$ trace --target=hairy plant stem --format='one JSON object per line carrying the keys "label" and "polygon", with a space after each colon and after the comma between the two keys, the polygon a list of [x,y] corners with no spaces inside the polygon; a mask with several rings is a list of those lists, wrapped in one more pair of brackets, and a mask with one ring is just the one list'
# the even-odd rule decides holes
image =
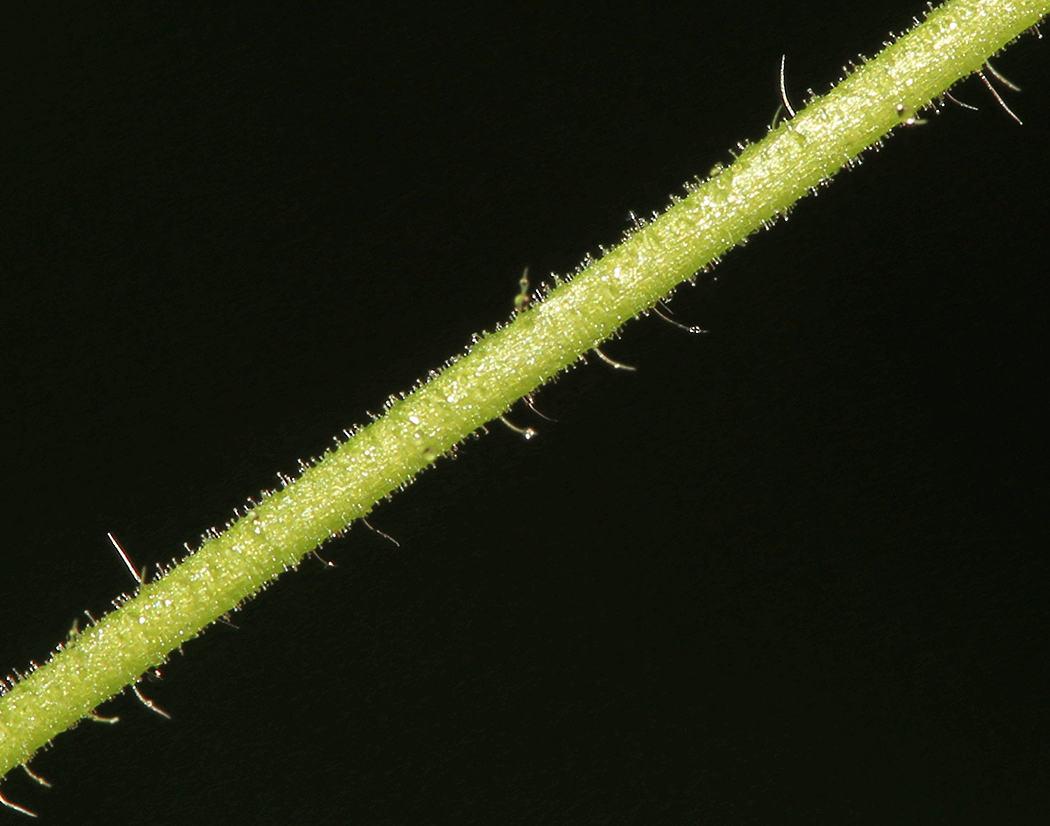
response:
{"label": "hairy plant stem", "polygon": [[954,0],[931,12],[925,21],[754,145],[647,226],[640,227],[609,253],[519,312],[511,323],[486,336],[408,395],[389,404],[384,415],[306,469],[298,480],[268,497],[156,581],[141,585],[134,597],[89,628],[72,633],[46,664],[7,684],[0,700],[0,776],[28,761],[39,748],[167,659],[168,655],[359,518],[464,439],[604,341],[631,319],[778,216],[900,125],[913,122],[917,113],[959,80],[981,69],[986,60],[1037,22],[1050,8],[1050,0]]}

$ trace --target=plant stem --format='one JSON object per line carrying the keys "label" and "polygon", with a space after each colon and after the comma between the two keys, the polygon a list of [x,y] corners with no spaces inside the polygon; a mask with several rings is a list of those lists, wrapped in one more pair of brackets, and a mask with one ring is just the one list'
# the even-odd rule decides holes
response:
{"label": "plant stem", "polygon": [[143,584],[133,598],[88,629],[73,632],[48,663],[9,685],[0,701],[0,777],[31,758],[39,748],[165,660],[169,654],[373,508],[378,501],[410,483],[417,473],[585,354],[731,248],[788,211],[793,204],[929,104],[960,79],[980,70],[986,60],[1050,11],[1050,1],[955,0],[930,13],[926,21],[777,128],[647,226],[638,228],[619,246],[521,311],[511,323],[478,339],[474,346],[408,395],[390,402],[384,415],[304,471],[300,478],[267,498],[155,582]]}

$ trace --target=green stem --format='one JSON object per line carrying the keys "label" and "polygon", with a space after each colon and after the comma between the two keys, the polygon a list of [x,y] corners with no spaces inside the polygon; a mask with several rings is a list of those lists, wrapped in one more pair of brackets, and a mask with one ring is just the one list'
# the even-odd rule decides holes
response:
{"label": "green stem", "polygon": [[913,120],[917,112],[1034,24],[1050,9],[1050,0],[955,0],[931,12],[927,20],[754,145],[747,147],[732,166],[720,171],[652,223],[641,228],[569,282],[558,285],[497,332],[480,337],[472,348],[406,397],[390,402],[384,415],[305,471],[298,481],[273,494],[156,581],[143,585],[133,599],[61,645],[48,663],[10,685],[0,701],[0,777],[31,758],[39,748],[165,660],[169,654],[373,508],[377,502],[408,483],[425,467],[616,332],[622,325],[780,215],[896,127]]}

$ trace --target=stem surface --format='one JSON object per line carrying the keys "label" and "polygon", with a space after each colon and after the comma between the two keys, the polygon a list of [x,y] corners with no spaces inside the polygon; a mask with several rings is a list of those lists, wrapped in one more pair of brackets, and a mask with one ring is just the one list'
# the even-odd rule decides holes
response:
{"label": "stem surface", "polygon": [[31,758],[39,748],[167,659],[168,655],[372,509],[377,502],[411,482],[418,472],[605,340],[619,328],[778,216],[923,108],[958,81],[981,69],[984,62],[1050,11],[1050,1],[955,0],[931,12],[926,21],[743,152],[731,166],[719,172],[568,282],[558,285],[499,330],[478,338],[473,347],[408,395],[389,404],[384,415],[308,468],[297,481],[275,492],[157,581],[142,585],[134,597],[88,629],[73,632],[47,663],[9,685],[0,701],[0,777]]}

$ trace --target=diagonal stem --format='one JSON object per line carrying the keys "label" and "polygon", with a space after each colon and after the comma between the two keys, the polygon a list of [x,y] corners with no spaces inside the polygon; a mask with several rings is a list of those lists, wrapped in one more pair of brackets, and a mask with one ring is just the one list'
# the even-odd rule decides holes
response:
{"label": "diagonal stem", "polygon": [[133,598],[86,630],[75,630],[47,664],[8,684],[0,701],[0,776],[28,760],[50,740],[165,660],[169,654],[346,528],[460,442],[617,332],[627,320],[650,308],[746,237],[772,222],[897,127],[916,122],[916,114],[961,79],[981,70],[987,60],[1050,11],[1050,0],[954,0],[931,12],[925,21],[754,145],[650,224],[641,227],[572,280],[552,288],[541,301],[521,302],[514,321],[478,339],[473,347],[411,393],[390,403],[384,415],[308,468],[297,481],[271,495],[155,582],[141,582]]}

